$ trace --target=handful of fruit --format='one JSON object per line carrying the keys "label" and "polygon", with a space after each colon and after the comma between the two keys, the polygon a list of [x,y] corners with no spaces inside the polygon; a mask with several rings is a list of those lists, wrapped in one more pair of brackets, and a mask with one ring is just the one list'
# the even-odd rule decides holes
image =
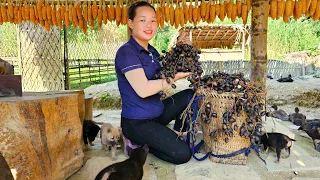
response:
{"label": "handful of fruit", "polygon": [[[162,52],[163,54],[160,58],[161,69],[160,74],[155,75],[155,79],[161,79],[165,78],[167,82],[168,83],[172,85],[170,86],[175,89],[176,85],[171,83],[171,78],[174,79],[176,74],[179,72],[189,72],[193,73],[192,78],[200,78],[203,72],[201,65],[202,64],[198,61],[200,57],[199,55],[201,52],[200,50],[188,44],[183,44],[179,43],[169,51],[167,52],[163,50]],[[162,90],[159,93],[163,99],[166,95]]]}

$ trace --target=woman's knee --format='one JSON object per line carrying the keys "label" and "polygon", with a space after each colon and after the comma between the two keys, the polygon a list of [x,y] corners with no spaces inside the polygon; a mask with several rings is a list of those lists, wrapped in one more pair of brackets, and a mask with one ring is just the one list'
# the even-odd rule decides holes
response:
{"label": "woman's knee", "polygon": [[171,155],[173,162],[173,163],[177,165],[186,163],[191,159],[192,155],[191,149],[189,147],[185,149],[181,149],[175,152],[172,152]]}

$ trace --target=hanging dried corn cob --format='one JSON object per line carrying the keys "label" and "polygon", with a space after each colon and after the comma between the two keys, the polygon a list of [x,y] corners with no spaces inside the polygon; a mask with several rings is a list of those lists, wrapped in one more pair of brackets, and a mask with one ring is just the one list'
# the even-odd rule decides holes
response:
{"label": "hanging dried corn cob", "polygon": [[103,21],[106,25],[107,24],[108,18],[108,9],[106,8],[108,8],[105,2],[105,0],[103,0]]}
{"label": "hanging dried corn cob", "polygon": [[313,0],[306,0],[306,9],[307,11],[310,7],[311,5],[311,1]]}
{"label": "hanging dried corn cob", "polygon": [[36,17],[35,16],[35,12],[33,4],[30,3],[29,11],[30,15],[30,21],[34,23],[34,25],[37,25]]}
{"label": "hanging dried corn cob", "polygon": [[302,12],[302,14],[305,14],[306,12],[307,5],[307,1],[305,0],[301,0]]}
{"label": "hanging dried corn cob", "polygon": [[116,21],[118,25],[120,25],[121,19],[121,9],[119,1],[121,0],[117,0],[116,3],[115,13],[116,17]]}
{"label": "hanging dried corn cob", "polygon": [[184,17],[184,21],[187,22],[189,21],[189,9],[187,5],[186,6],[186,2],[187,1],[183,0],[183,9]]}
{"label": "hanging dried corn cob", "polygon": [[14,18],[13,5],[12,0],[8,0],[8,4],[7,2],[8,6],[7,13],[8,18],[12,19],[11,18],[13,19]]}
{"label": "hanging dried corn cob", "polygon": [[310,9],[310,14],[311,16],[315,13],[317,5],[317,0],[311,0]]}
{"label": "hanging dried corn cob", "polygon": [[315,12],[312,17],[313,20],[319,20],[320,16],[320,0],[318,0],[317,3]]}
{"label": "hanging dried corn cob", "polygon": [[[128,11],[127,13],[128,9],[127,11],[127,4],[125,7],[125,4],[124,6],[122,2],[122,11],[121,15],[122,19],[121,17],[122,21],[122,24],[125,24],[123,25],[127,24],[128,16]],[[125,3],[128,4],[128,3],[129,2]]]}
{"label": "hanging dried corn cob", "polygon": [[103,17],[102,2],[101,0],[99,2],[98,17],[98,26],[101,27],[102,25]]}
{"label": "hanging dried corn cob", "polygon": [[237,0],[236,4],[237,6],[237,17],[240,18],[241,16],[241,12],[242,2],[241,4],[240,0]]}
{"label": "hanging dried corn cob", "polygon": [[29,3],[25,0],[25,15],[26,21],[30,21],[30,8]]}
{"label": "hanging dried corn cob", "polygon": [[88,1],[87,1],[84,8],[83,9],[83,16],[85,21],[88,21]]}
{"label": "hanging dried corn cob", "polygon": [[285,5],[285,12],[284,13],[287,17],[291,16],[292,12],[291,11],[292,1],[290,0],[286,0]]}
{"label": "hanging dried corn cob", "polygon": [[280,0],[277,5],[277,15],[278,19],[279,17],[283,17],[285,10],[285,1],[284,0]]}
{"label": "hanging dried corn cob", "polygon": [[232,9],[232,2],[229,0],[227,1],[225,0],[224,3],[225,10],[227,15],[227,18],[231,19]]}
{"label": "hanging dried corn cob", "polygon": [[235,22],[237,15],[237,5],[233,3],[232,2],[232,7],[231,20],[233,22]]}
{"label": "hanging dried corn cob", "polygon": [[109,12],[108,10],[108,15],[109,21],[113,21],[115,18],[115,9],[113,4],[113,0],[110,0],[110,7],[108,8]]}
{"label": "hanging dried corn cob", "polygon": [[243,24],[246,24],[247,22],[247,17],[248,15],[247,6],[248,8],[247,4],[242,4],[242,9],[241,14],[243,22]]}
{"label": "hanging dried corn cob", "polygon": [[56,9],[54,4],[53,1],[52,2],[51,7],[52,5],[51,15],[52,23],[57,26],[56,14],[56,10],[54,9]]}
{"label": "hanging dried corn cob", "polygon": [[96,1],[97,0],[94,0],[92,7],[92,12],[93,20],[94,22],[97,17],[98,15],[98,7]]}
{"label": "hanging dried corn cob", "polygon": [[196,27],[196,25],[198,21],[198,0],[195,0],[195,5],[193,9],[193,13],[192,11],[193,15],[193,23]]}
{"label": "hanging dried corn cob", "polygon": [[301,17],[302,11],[302,6],[301,1],[297,1],[295,4],[294,13],[294,19],[296,20]]}
{"label": "hanging dried corn cob", "polygon": [[61,7],[60,0],[58,0],[57,8],[58,10],[57,9],[56,14],[57,25],[61,30],[62,28],[62,20],[64,16],[65,15],[61,16]]}
{"label": "hanging dried corn cob", "polygon": [[44,3],[44,0],[39,0],[37,3],[37,7],[36,5],[37,9],[39,20],[42,20],[42,7]]}
{"label": "hanging dried corn cob", "polygon": [[209,23],[210,23],[214,22],[216,15],[216,6],[212,0],[210,0],[210,4],[211,4],[210,8]]}
{"label": "hanging dried corn cob", "polygon": [[271,0],[270,5],[271,5],[270,9],[271,7],[270,11],[271,9],[270,15],[272,19],[275,19],[277,16],[277,0]]}
{"label": "hanging dried corn cob", "polygon": [[[19,5],[17,1],[16,0],[16,4],[14,6],[14,11],[13,9],[14,13],[14,22],[15,24],[19,24],[18,17]],[[0,25],[1,23],[2,17],[0,12],[0,14]],[[0,9],[1,12],[1,7]],[[0,5],[1,6],[1,2]]]}
{"label": "hanging dried corn cob", "polygon": [[160,23],[160,19],[161,13],[160,4],[158,3],[156,10],[156,17],[157,23],[157,27],[159,27]]}
{"label": "hanging dried corn cob", "polygon": [[173,0],[172,0],[172,4],[170,6],[169,10],[170,14],[169,12],[170,18],[170,23],[172,27],[174,24],[175,16],[174,18],[175,12],[174,7]]}
{"label": "hanging dried corn cob", "polygon": [[63,21],[64,17],[64,14],[66,10],[66,7],[62,4],[61,3],[60,10],[60,15]]}
{"label": "hanging dried corn cob", "polygon": [[247,12],[250,12],[251,8],[251,0],[246,0],[247,8]]}
{"label": "hanging dried corn cob", "polygon": [[66,11],[64,13],[64,24],[68,27],[70,27],[70,22],[69,18],[70,10],[68,5],[67,0],[65,1],[65,5]]}
{"label": "hanging dried corn cob", "polygon": [[201,20],[201,10],[200,5],[198,5],[197,10],[197,22],[200,22]]}
{"label": "hanging dried corn cob", "polygon": [[176,5],[175,12],[174,16],[175,18],[174,22],[175,20],[175,28],[177,29],[179,27],[180,23],[180,11],[179,4],[178,0],[177,0]]}
{"label": "hanging dried corn cob", "polygon": [[206,4],[205,0],[202,0],[200,3],[200,14],[202,18],[204,18],[206,14]]}
{"label": "hanging dried corn cob", "polygon": [[72,24],[74,28],[78,27],[76,26],[79,25],[79,20],[78,22],[77,14],[76,10],[75,5],[76,2],[75,1],[73,6],[71,3],[71,9],[70,9],[72,13]]}
{"label": "hanging dried corn cob", "polygon": [[220,5],[218,1],[218,0],[215,1],[215,5],[216,11],[215,12],[216,16],[218,16],[219,18],[220,14]]}
{"label": "hanging dried corn cob", "polygon": [[88,10],[88,16],[87,14],[88,21],[87,19],[88,24],[91,24],[92,20],[93,22],[92,11],[91,2],[89,1],[87,2]]}
{"label": "hanging dried corn cob", "polygon": [[[51,15],[52,8],[50,4],[48,3],[46,7],[46,11],[47,19],[50,20],[52,19],[52,13]],[[50,26],[52,25],[51,23]],[[50,24],[50,21],[49,22]]]}
{"label": "hanging dried corn cob", "polygon": [[185,22],[184,13],[183,6],[179,6],[179,11],[180,15],[179,13],[180,21],[180,25],[182,28],[185,24]]}
{"label": "hanging dried corn cob", "polygon": [[193,21],[193,11],[194,7],[192,3],[192,0],[190,0],[190,2],[188,12],[189,16],[188,14],[189,18],[189,22],[192,23]]}
{"label": "hanging dried corn cob", "polygon": [[208,22],[210,13],[211,1],[211,0],[208,1],[210,2],[206,3],[206,13],[204,18],[203,19],[204,22]]}
{"label": "hanging dried corn cob", "polygon": [[21,2],[19,2],[19,7],[18,12],[17,16],[18,14],[18,22],[19,24],[22,23],[22,15],[21,6]]}
{"label": "hanging dried corn cob", "polygon": [[293,0],[292,2],[291,11],[291,15],[289,16],[293,16],[295,5],[295,1]]}
{"label": "hanging dried corn cob", "polygon": [[220,1],[220,9],[219,18],[222,22],[225,18],[226,12],[225,13],[225,8],[224,4]]}
{"label": "hanging dried corn cob", "polygon": [[165,9],[164,7],[165,13],[165,21],[168,22],[170,21],[170,14],[169,16],[170,10],[170,4],[169,0],[166,0]]}
{"label": "hanging dried corn cob", "polygon": [[46,15],[47,9],[46,11],[47,7],[46,9],[47,2],[44,2],[43,6],[41,8],[41,16],[42,20],[45,20],[43,21],[47,20],[47,13]]}

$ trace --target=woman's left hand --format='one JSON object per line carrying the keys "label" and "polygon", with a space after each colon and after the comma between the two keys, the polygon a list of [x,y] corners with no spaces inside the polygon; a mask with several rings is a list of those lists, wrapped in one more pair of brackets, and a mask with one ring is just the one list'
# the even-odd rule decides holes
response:
{"label": "woman's left hand", "polygon": [[191,75],[193,73],[189,72],[180,72],[176,73],[174,78],[173,81],[176,82],[177,80],[185,78]]}

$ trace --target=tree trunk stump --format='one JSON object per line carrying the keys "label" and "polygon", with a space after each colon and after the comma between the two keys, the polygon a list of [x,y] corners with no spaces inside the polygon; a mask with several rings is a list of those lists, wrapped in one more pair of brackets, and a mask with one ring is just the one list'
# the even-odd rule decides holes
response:
{"label": "tree trunk stump", "polygon": [[[22,97],[0,98],[0,151],[12,170],[15,169],[16,173],[16,179],[51,180],[65,179],[80,169],[83,164],[83,160],[84,154],[82,148],[82,122],[84,114],[80,115],[79,111],[80,107],[84,107],[84,101],[83,92],[68,92],[63,93],[53,92],[47,94],[43,93],[27,93]],[[78,103],[82,101],[82,106]]]}

